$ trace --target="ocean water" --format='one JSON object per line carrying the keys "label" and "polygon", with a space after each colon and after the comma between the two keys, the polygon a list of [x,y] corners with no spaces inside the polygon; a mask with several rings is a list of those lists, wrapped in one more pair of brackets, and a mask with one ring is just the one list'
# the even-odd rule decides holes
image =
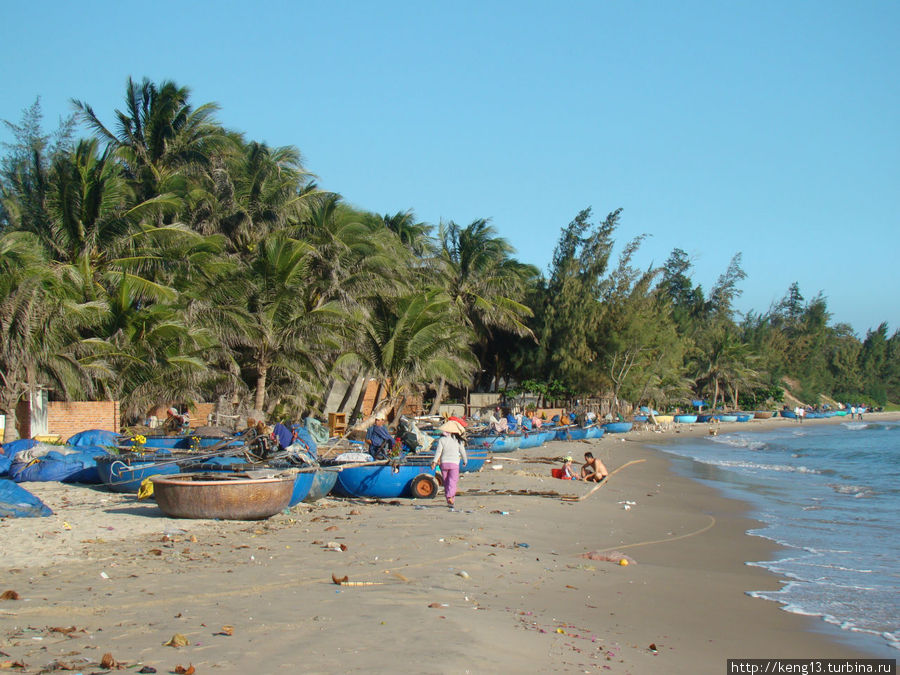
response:
{"label": "ocean water", "polygon": [[865,421],[822,425],[785,422],[785,428],[762,432],[741,432],[701,438],[682,439],[656,448],[676,456],[675,469],[752,504],[752,516],[765,524],[749,533],[773,540],[785,547],[771,560],[749,562],[785,577],[788,581],[778,591],[750,591],[751,595],[783,603],[786,611],[819,617],[855,636],[854,641],[895,659],[900,648],[900,423]]}

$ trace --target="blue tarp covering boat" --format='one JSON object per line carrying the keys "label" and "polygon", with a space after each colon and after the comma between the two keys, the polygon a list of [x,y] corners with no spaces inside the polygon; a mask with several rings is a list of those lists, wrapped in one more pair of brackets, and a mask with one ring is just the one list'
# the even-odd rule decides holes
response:
{"label": "blue tarp covering boat", "polygon": [[5,479],[0,479],[0,518],[11,517],[42,517],[52,515],[53,511],[38,498],[11,480]]}
{"label": "blue tarp covering boat", "polygon": [[116,447],[121,442],[122,436],[112,431],[96,429],[81,431],[69,438],[66,442],[67,445],[75,447],[89,446],[98,447]]}
{"label": "blue tarp covering boat", "polygon": [[107,449],[100,447],[84,446],[77,448],[66,446],[38,446],[26,451],[22,451],[15,456],[9,468],[9,476],[16,482],[56,481],[78,483],[97,483],[101,482],[97,466],[97,458],[108,456]]}

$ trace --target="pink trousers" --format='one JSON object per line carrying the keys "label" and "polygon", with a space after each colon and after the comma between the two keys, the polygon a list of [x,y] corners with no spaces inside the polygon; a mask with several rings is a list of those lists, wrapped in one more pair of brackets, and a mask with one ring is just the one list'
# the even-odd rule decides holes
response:
{"label": "pink trousers", "polygon": [[459,477],[459,464],[441,463],[441,470],[446,500],[450,504],[454,499],[456,494]]}

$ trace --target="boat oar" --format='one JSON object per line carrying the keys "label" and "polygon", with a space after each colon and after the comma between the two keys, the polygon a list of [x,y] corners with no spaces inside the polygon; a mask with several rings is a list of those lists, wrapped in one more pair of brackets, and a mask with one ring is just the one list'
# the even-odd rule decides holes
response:
{"label": "boat oar", "polygon": [[585,500],[600,488],[608,483],[610,478],[615,474],[627,467],[631,465],[647,461],[644,459],[638,459],[627,462],[608,474],[604,480],[593,487],[589,492],[578,498],[566,496],[561,497],[564,501],[579,502]]}

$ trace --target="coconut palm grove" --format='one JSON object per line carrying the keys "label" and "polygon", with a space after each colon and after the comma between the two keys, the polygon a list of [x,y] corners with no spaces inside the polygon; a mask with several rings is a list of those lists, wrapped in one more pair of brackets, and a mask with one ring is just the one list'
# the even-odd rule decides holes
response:
{"label": "coconut palm grove", "polygon": [[21,120],[5,122],[14,140],[2,149],[0,192],[0,414],[13,415],[18,401],[39,384],[56,400],[119,400],[124,422],[163,401],[213,401],[221,396],[280,419],[321,413],[334,385],[364,376],[379,380],[381,397],[397,409],[411,396],[423,396],[427,405],[462,397],[468,391],[530,392],[561,402],[593,396],[663,409],[688,405],[696,398],[737,408],[778,404],[788,393],[813,406],[824,398],[881,406],[900,400],[900,331],[889,334],[886,322],[858,337],[848,324],[832,323],[825,296],[804,297],[796,283],[768,310],[739,315],[733,307],[745,279],[740,252],[722,263],[722,275],[710,289],[694,283],[688,253],[676,247],[661,267],[639,268],[633,263],[642,239],[616,243],[616,229],[626,215],[618,208],[604,215],[578,204],[546,228],[559,233],[547,272],[517,261],[514,248],[487,221],[422,223],[410,209],[379,215],[345,203],[340,194],[320,190],[298,147],[270,147],[228,128],[216,103],[192,101],[190,89],[172,82],[128,81],[119,110],[95,110],[88,101],[72,100],[73,114],[53,131],[45,128],[39,101],[24,110]]}

